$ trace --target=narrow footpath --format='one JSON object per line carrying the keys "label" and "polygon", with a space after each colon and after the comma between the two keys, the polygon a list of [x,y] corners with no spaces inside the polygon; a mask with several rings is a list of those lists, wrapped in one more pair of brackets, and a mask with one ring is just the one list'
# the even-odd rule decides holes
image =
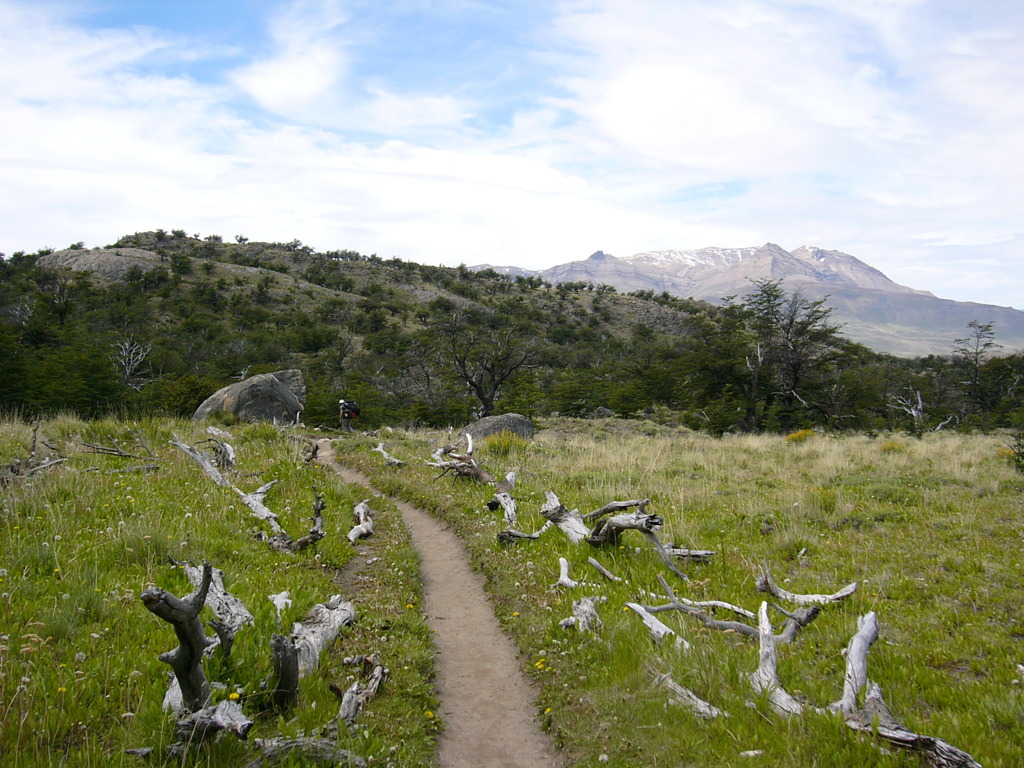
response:
{"label": "narrow footpath", "polygon": [[[423,588],[423,608],[435,641],[436,687],[444,729],[439,739],[437,762],[438,768],[553,768],[562,764],[552,743],[534,718],[536,693],[521,669],[512,641],[502,632],[484,592],[482,577],[471,569],[468,558],[457,537],[434,518],[399,499],[392,499],[401,513],[420,557]],[[373,489],[365,475],[338,463],[329,439],[318,440],[318,459],[339,474],[346,481]]]}

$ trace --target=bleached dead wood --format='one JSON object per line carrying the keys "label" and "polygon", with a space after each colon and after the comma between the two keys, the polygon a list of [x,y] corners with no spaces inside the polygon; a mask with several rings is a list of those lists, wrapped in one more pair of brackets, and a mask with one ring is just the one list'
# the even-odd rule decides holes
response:
{"label": "bleached dead wood", "polygon": [[596,604],[607,599],[602,596],[581,597],[573,603],[573,616],[562,620],[558,624],[565,629],[574,627],[581,631],[592,631],[603,625],[596,609]]}
{"label": "bleached dead wood", "polygon": [[826,604],[844,599],[855,593],[858,586],[857,582],[853,582],[835,593],[830,595],[814,594],[796,594],[783,589],[774,584],[767,568],[762,568],[757,579],[757,587],[759,591],[767,593],[777,598],[802,605],[815,604]]}
{"label": "bleached dead wood", "polygon": [[[179,719],[176,725],[176,734],[182,747],[194,746],[219,732],[226,732],[244,741],[254,722],[245,716],[238,701],[224,700],[215,705],[190,713]],[[172,754],[178,754],[171,745]]]}
{"label": "bleached dead wood", "polygon": [[278,763],[294,755],[300,756],[303,762],[315,765],[336,766],[344,766],[348,768],[365,768],[366,761],[354,753],[338,747],[335,740],[326,738],[292,738],[276,737],[267,739],[255,739],[254,742],[261,752],[259,756],[245,764],[242,768],[257,768]]}
{"label": "bleached dead wood", "polygon": [[236,487],[232,488],[239,496],[243,504],[250,509],[254,516],[268,524],[274,535],[285,533],[280,525],[278,515],[268,508],[264,502],[270,490],[277,484],[278,480],[274,479],[266,483],[250,493],[245,493]]}
{"label": "bleached dead wood", "polygon": [[707,550],[698,550],[683,548],[679,548],[674,545],[665,545],[665,554],[671,558],[687,560],[694,562],[703,563],[709,562],[716,552]]}
{"label": "bleached dead wood", "polygon": [[514,527],[518,524],[517,517],[517,504],[511,494],[506,491],[498,491],[492,498],[487,505],[490,510],[494,511],[500,507],[503,511],[504,520],[507,526]]}
{"label": "bleached dead wood", "polygon": [[594,558],[590,557],[588,560],[589,564],[593,567],[604,577],[610,581],[617,582],[622,582],[621,578],[611,573]]}
{"label": "bleached dead wood", "polygon": [[384,461],[386,466],[403,466],[405,462],[398,459],[386,451],[384,447],[384,443],[381,442],[371,451],[380,453]]}
{"label": "bleached dead wood", "polygon": [[585,540],[590,532],[577,509],[571,510],[561,503],[556,494],[550,491],[545,491],[546,501],[540,511],[541,515],[565,533],[572,543],[578,543]]}
{"label": "bleached dead wood", "polygon": [[719,620],[711,616],[705,608],[679,598],[663,576],[659,574],[658,578],[669,599],[669,603],[659,606],[644,606],[646,610],[653,614],[669,610],[678,610],[699,620],[708,628],[727,632],[732,631],[750,637],[758,637],[758,629],[741,622]]}
{"label": "bleached dead wood", "polygon": [[293,625],[292,636],[298,655],[298,665],[300,678],[317,668],[321,654],[333,644],[342,627],[349,625],[355,618],[355,611],[353,603],[343,600],[341,595],[335,595],[329,601],[315,605],[304,620]]}
{"label": "bleached dead wood", "polygon": [[500,543],[508,543],[519,540],[526,539],[535,540],[552,527],[554,527],[554,523],[548,521],[539,529],[532,533],[526,533],[513,529],[508,529],[501,531],[497,534],[497,538]]}
{"label": "bleached dead wood", "polygon": [[372,517],[372,511],[369,506],[369,498],[358,503],[354,509],[355,526],[348,532],[347,537],[351,544],[355,544],[358,539],[372,535],[374,531],[374,525]]}
{"label": "bleached dead wood", "polygon": [[[885,703],[879,686],[867,678],[867,654],[878,636],[877,616],[873,611],[858,618],[858,630],[851,639],[845,651],[846,665],[843,696],[829,708],[842,714],[847,725],[852,729],[875,736],[894,746],[920,753],[933,768],[981,768],[980,764],[970,755],[938,738],[921,735],[909,730],[895,719]],[[857,699],[861,690],[867,688],[863,707],[857,709]]]}
{"label": "bleached dead wood", "polygon": [[446,446],[438,449],[432,456],[433,462],[426,462],[427,465],[442,469],[441,473],[435,480],[449,473],[453,473],[455,477],[464,477],[484,483],[495,484],[495,478],[478,464],[473,456],[473,436],[467,433],[463,436],[467,439],[468,446],[465,452],[459,452],[455,446]]}
{"label": "bleached dead wood", "polygon": [[[223,476],[207,456],[195,448],[181,441],[177,434],[174,434],[171,444],[177,447],[197,462],[206,474],[220,487],[232,487],[230,482],[223,477]],[[244,496],[241,491],[237,492]]]}
{"label": "bleached dead wood", "polygon": [[583,519],[589,521],[596,520],[606,515],[635,507],[640,507],[641,513],[649,504],[651,499],[644,499],[640,500],[614,501],[607,504],[602,507],[583,516]]}
{"label": "bleached dead wood", "polygon": [[706,719],[713,719],[717,717],[728,717],[728,713],[715,707],[702,699],[688,689],[674,682],[670,676],[666,674],[655,676],[654,687],[663,686],[668,689],[670,702],[688,709],[699,717]]}
{"label": "bleached dead wood", "polygon": [[768,603],[763,601],[758,612],[759,625],[758,634],[760,643],[759,652],[759,664],[757,670],[747,677],[755,692],[766,696],[772,709],[781,714],[788,715],[798,715],[803,713],[804,705],[787,692],[780,682],[777,670],[777,652],[771,624],[768,618]]}
{"label": "bleached dead wood", "polygon": [[563,587],[572,588],[576,587],[580,584],[569,577],[569,563],[567,559],[563,557],[559,557],[559,563],[560,573],[558,581],[552,586],[557,587]]}
{"label": "bleached dead wood", "polygon": [[358,679],[347,689],[343,690],[337,683],[332,683],[329,688],[340,700],[338,719],[345,722],[350,728],[354,727],[358,714],[376,695],[380,687],[388,678],[390,671],[381,664],[376,654],[347,657],[342,662],[348,665],[360,665],[362,669],[361,678],[365,679],[365,684]]}
{"label": "bleached dead wood", "polygon": [[[241,600],[226,590],[223,571],[212,567],[210,584],[205,603],[217,617],[209,622],[217,637],[210,641],[206,650],[208,656],[216,647],[220,647],[224,658],[229,658],[235,636],[246,624],[254,624],[254,617]],[[201,587],[203,576],[203,568],[187,562],[179,563],[171,560],[183,569],[186,576],[195,588]]]}
{"label": "bleached dead wood", "polygon": [[690,644],[652,614],[639,604],[627,601],[626,606],[632,610],[640,616],[654,641],[659,643],[667,636],[675,636],[676,647],[680,647],[685,650],[689,650]]}
{"label": "bleached dead wood", "polygon": [[206,427],[207,434],[225,440],[234,439],[232,435],[226,431],[212,425]]}
{"label": "bleached dead wood", "polygon": [[354,621],[355,611],[353,603],[342,600],[341,595],[335,595],[328,602],[315,605],[307,615],[303,622],[295,622],[290,637],[275,633],[271,639],[271,652],[275,680],[270,692],[272,706],[279,711],[285,710],[293,704],[298,695],[299,680],[318,668],[321,654],[333,644],[342,628]]}
{"label": "bleached dead wood", "polygon": [[158,658],[171,666],[181,692],[183,708],[191,712],[195,712],[207,706],[211,696],[210,687],[202,668],[203,653],[210,641],[206,636],[198,616],[205,602],[212,578],[212,568],[209,563],[203,563],[201,585],[192,593],[182,599],[159,587],[148,587],[141,595],[141,599],[147,609],[156,616],[171,624],[179,641],[179,646],[171,651],[161,654]]}

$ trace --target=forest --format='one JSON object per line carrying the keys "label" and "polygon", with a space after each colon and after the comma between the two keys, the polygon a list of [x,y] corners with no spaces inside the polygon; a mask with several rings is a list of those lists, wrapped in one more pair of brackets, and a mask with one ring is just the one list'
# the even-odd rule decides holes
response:
{"label": "forest", "polygon": [[286,368],[301,368],[308,384],[306,425],[337,425],[336,402],[341,396],[361,404],[363,425],[446,426],[488,414],[638,417],[713,433],[904,430],[912,434],[941,429],[982,430],[1018,426],[1024,416],[1024,351],[1003,349],[991,323],[970,322],[946,355],[909,359],[878,353],[846,339],[825,301],[811,300],[769,279],[750,283],[750,291],[718,306],[647,291],[622,294],[610,286],[585,283],[548,284],[538,278],[508,277],[494,271],[432,266],[346,251],[319,252],[301,243],[252,243],[245,236],[188,235],[182,229],[131,234],[106,247],[143,249],[159,256],[155,269],[130,268],[116,280],[38,264],[52,249],[3,256],[0,269],[0,410],[25,414],[71,412],[87,417],[187,416],[213,391],[245,376]]}

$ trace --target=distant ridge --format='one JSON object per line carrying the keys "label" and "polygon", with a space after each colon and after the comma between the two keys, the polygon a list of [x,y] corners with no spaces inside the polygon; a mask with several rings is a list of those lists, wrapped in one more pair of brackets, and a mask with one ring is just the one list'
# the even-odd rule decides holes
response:
{"label": "distant ridge", "polygon": [[505,275],[538,276],[550,283],[581,282],[612,285],[621,292],[652,291],[721,304],[726,296],[740,299],[751,291],[753,280],[780,280],[788,291],[798,290],[811,299],[825,299],[834,312],[833,317],[848,338],[876,350],[907,357],[950,353],[955,340],[966,336],[969,321],[993,322],[997,340],[1005,353],[1024,348],[1024,312],[1011,308],[937,298],[931,293],[898,284],[873,267],[851,255],[839,251],[804,245],[790,252],[771,242],[758,247],[647,251],[621,259],[598,250],[588,258],[559,265],[537,272],[514,267],[488,267]]}

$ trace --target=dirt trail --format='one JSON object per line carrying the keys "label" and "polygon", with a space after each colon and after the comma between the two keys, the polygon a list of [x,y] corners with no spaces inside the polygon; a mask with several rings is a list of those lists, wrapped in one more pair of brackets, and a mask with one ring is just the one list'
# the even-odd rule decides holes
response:
{"label": "dirt trail", "polygon": [[[484,593],[482,577],[471,569],[468,558],[456,536],[433,518],[409,504],[393,499],[410,531],[412,541],[420,555],[423,586],[423,607],[429,626],[434,630],[437,676],[435,685],[445,730],[439,739],[437,759],[438,768],[548,768],[562,764],[553,746],[534,718],[536,694],[522,671],[511,641],[503,634]],[[319,460],[339,473],[345,481],[371,487],[368,479],[360,473],[337,462],[329,440],[319,440]]]}

